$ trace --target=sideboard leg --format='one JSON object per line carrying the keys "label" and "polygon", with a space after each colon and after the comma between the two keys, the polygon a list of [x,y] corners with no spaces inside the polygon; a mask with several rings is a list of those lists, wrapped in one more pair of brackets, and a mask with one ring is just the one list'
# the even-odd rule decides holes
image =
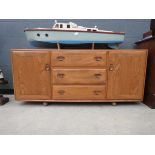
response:
{"label": "sideboard leg", "polygon": [[143,101],[138,101],[137,104],[141,104],[142,102]]}
{"label": "sideboard leg", "polygon": [[95,44],[93,42],[92,45],[92,51],[95,47]]}
{"label": "sideboard leg", "polygon": [[45,106],[48,106],[48,103],[47,102],[43,102],[44,107]]}
{"label": "sideboard leg", "polygon": [[112,102],[112,105],[115,106],[118,104],[116,102]]}

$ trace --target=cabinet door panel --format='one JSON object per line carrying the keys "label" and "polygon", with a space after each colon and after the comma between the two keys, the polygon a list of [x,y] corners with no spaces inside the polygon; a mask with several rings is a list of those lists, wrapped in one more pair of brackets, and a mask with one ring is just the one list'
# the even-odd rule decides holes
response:
{"label": "cabinet door panel", "polygon": [[138,99],[142,100],[143,98],[144,82],[145,78],[146,62],[147,55],[147,51],[143,50],[135,50],[119,51],[114,50],[116,51],[110,51],[109,53],[108,68],[109,66],[108,75],[108,87],[107,98],[110,99]]}
{"label": "cabinet door panel", "polygon": [[17,51],[19,52],[13,52],[12,55],[14,84],[15,93],[16,99],[30,100],[41,99],[50,99],[51,97],[50,75],[50,53],[43,51],[45,52],[39,51],[31,51],[23,52]]}

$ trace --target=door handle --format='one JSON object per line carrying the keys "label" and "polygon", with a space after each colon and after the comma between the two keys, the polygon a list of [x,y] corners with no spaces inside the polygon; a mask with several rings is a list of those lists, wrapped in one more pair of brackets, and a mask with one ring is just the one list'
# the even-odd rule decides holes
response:
{"label": "door handle", "polygon": [[111,64],[109,66],[109,71],[113,71],[114,70],[114,66],[115,65]]}
{"label": "door handle", "polygon": [[62,61],[66,58],[63,56],[59,56],[58,55],[57,60]]}
{"label": "door handle", "polygon": [[101,92],[102,91],[96,90],[94,92],[95,95],[99,95]]}
{"label": "door handle", "polygon": [[65,91],[64,90],[60,90],[57,92],[61,95],[64,95]]}
{"label": "door handle", "polygon": [[100,78],[102,75],[98,73],[99,74],[94,74],[95,78]]}
{"label": "door handle", "polygon": [[59,73],[58,72],[57,77],[62,78],[64,78],[65,74],[61,73]]}
{"label": "door handle", "polygon": [[101,61],[102,59],[102,57],[100,56],[96,56],[95,59],[97,61]]}
{"label": "door handle", "polygon": [[50,65],[49,64],[45,64],[45,69],[46,71],[50,71]]}

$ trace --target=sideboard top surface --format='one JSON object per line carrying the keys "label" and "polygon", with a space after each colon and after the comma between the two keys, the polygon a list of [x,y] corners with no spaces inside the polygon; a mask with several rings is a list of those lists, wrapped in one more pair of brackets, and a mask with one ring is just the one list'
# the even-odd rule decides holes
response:
{"label": "sideboard top surface", "polygon": [[99,51],[123,51],[121,52],[126,51],[142,51],[146,50],[146,51],[149,49],[43,49],[40,48],[36,49],[11,49],[11,51],[28,51],[26,52],[31,51],[56,51],[60,52],[65,51],[76,51],[80,52],[81,51],[82,52],[83,51],[87,52],[86,51],[90,52]]}

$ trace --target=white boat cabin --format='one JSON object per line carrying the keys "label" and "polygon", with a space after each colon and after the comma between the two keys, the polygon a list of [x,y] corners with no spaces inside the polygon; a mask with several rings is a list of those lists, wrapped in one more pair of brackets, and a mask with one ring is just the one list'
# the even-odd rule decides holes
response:
{"label": "white boat cabin", "polygon": [[55,22],[55,23],[52,28],[52,29],[67,30],[74,30],[89,31],[101,31],[99,30],[98,29],[96,26],[93,28],[87,28],[82,26],[78,26],[78,25],[72,22],[66,23],[59,23]]}
{"label": "white boat cabin", "polygon": [[53,27],[53,28],[62,29],[66,29],[77,28],[78,27],[77,24],[70,22],[68,23],[55,23]]}

